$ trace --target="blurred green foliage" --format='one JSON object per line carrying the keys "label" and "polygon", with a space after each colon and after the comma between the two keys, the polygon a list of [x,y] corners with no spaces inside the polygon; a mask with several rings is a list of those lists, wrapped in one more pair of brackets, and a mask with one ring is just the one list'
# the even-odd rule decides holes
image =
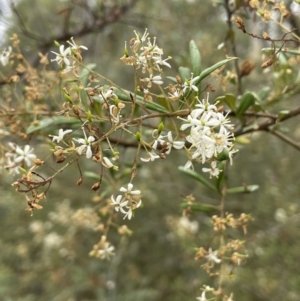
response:
{"label": "blurred green foliage", "polygon": [[[7,301],[83,301],[87,300],[128,301],[134,300],[143,301],[184,301],[193,299],[200,294],[199,287],[204,283],[214,285],[200,267],[201,263],[194,261],[194,247],[209,246],[212,234],[209,215],[195,211],[189,219],[198,224],[198,231],[183,227],[180,205],[186,195],[192,193],[198,201],[218,206],[218,196],[203,185],[179,173],[176,166],[185,163],[174,151],[170,160],[152,164],[142,170],[138,185],[143,192],[144,206],[132,220],[125,223],[134,233],[129,237],[120,239],[113,232],[109,233],[116,247],[116,256],[108,263],[87,256],[100,235],[95,229],[98,219],[92,214],[98,203],[92,200],[95,195],[90,189],[93,182],[87,178],[80,188],[74,187],[79,176],[74,169],[63,175],[53,185],[42,210],[35,212],[32,218],[24,209],[24,200],[9,187],[12,179],[2,170],[0,204],[1,231],[0,244],[0,300]],[[240,151],[236,156],[228,178],[230,187],[257,184],[261,187],[256,193],[244,195],[228,195],[226,209],[234,214],[249,213],[254,217],[247,234],[249,257],[246,264],[234,271],[237,276],[228,283],[234,292],[234,300],[254,301],[267,300],[300,301],[300,266],[298,255],[300,249],[299,172],[299,152],[266,133],[256,133],[247,138],[252,142],[240,147]],[[100,31],[80,36],[81,43],[90,49],[85,58],[86,63],[96,63],[98,71],[130,89],[132,72],[122,65],[119,59],[123,54],[124,42],[132,36],[133,28],[143,32],[145,26],[157,38],[165,53],[173,57],[172,66],[189,66],[189,42],[193,39],[201,52],[203,68],[207,68],[224,58],[224,52],[216,48],[228,35],[223,8],[212,5],[210,1],[152,1],[140,0],[119,22],[111,24]],[[63,24],[62,11],[69,1],[57,1],[54,6],[52,1],[22,1],[16,6],[29,30],[44,37],[46,42],[62,33]],[[249,59],[260,65],[260,44],[237,30],[236,35],[238,56],[243,60]],[[269,83],[258,65],[243,83],[249,89],[255,87],[257,92],[267,86],[280,90],[289,78],[280,79],[280,74]],[[34,60],[38,49],[43,52],[43,42],[30,39],[23,34],[15,18],[11,17],[8,36],[15,31],[19,36],[27,56]],[[75,6],[74,28],[88,21],[79,4]],[[221,85],[216,78],[211,77],[204,82],[213,86],[218,90],[210,97],[217,98],[221,93]],[[296,120],[289,120],[289,127],[296,129],[290,133],[298,142],[300,135]],[[84,220],[76,219],[77,210],[84,210],[88,218]],[[297,102],[298,94],[285,100],[290,106]],[[121,155],[124,159],[131,150],[121,149]],[[228,84],[228,92],[236,91],[236,85]],[[242,233],[233,232],[231,236],[243,238]],[[267,29],[267,25],[259,22],[260,30]],[[100,220],[106,217],[97,215]],[[94,4],[102,1],[90,1]]]}

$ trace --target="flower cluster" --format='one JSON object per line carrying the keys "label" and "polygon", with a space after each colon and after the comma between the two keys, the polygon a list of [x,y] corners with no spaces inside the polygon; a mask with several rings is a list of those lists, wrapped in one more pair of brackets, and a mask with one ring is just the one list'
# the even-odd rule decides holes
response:
{"label": "flower cluster", "polygon": [[[121,59],[125,64],[130,65],[134,65],[136,69],[142,68],[142,73],[147,73],[150,75],[145,77],[140,78],[140,81],[146,84],[145,90],[148,94],[148,88],[152,88],[152,84],[160,85],[164,84],[161,75],[162,70],[162,66],[172,67],[167,61],[171,58],[169,57],[163,60],[163,51],[156,43],[156,38],[154,38],[152,42],[149,36],[148,38],[149,32],[148,34],[147,28],[142,36],[135,31],[135,38],[132,38],[130,42],[130,46],[133,52],[132,56],[129,55],[126,44],[125,43],[125,48],[124,55]],[[160,74],[153,74],[155,70]]]}
{"label": "flower cluster", "polygon": [[124,196],[120,194],[115,199],[113,195],[111,197],[111,205],[115,206],[115,210],[124,214],[124,219],[126,218],[131,219],[133,215],[133,210],[134,210],[140,206],[142,202],[140,198],[141,191],[139,190],[132,190],[133,188],[133,184],[129,183],[127,187],[127,188],[122,187],[121,186],[120,191],[124,193]]}
{"label": "flower cluster", "polygon": [[[178,149],[182,149],[184,147],[185,143],[184,141],[175,141],[173,138],[172,132],[170,130],[166,135],[162,135],[160,134],[159,136],[154,142],[152,146],[153,152],[149,152],[147,158],[141,158],[141,161],[146,162],[153,161],[156,159],[161,158],[165,158],[165,154],[170,154],[172,148]],[[167,137],[167,141],[165,140]],[[156,152],[158,153],[154,153],[154,152]]]}
{"label": "flower cluster", "polygon": [[20,172],[19,167],[24,167],[25,164],[29,168],[32,164],[32,160],[36,159],[36,155],[31,152],[33,152],[33,148],[29,148],[31,147],[29,145],[25,145],[23,150],[20,146],[19,146],[12,143],[8,143],[8,144],[11,149],[12,150],[5,153],[6,161],[5,169],[6,169],[12,174],[19,174]]}
{"label": "flower cluster", "polygon": [[183,130],[189,129],[190,133],[186,137],[187,142],[191,144],[189,148],[189,159],[184,168],[193,168],[193,161],[204,163],[208,162],[212,163],[210,168],[203,168],[203,172],[209,172],[211,176],[218,176],[220,172],[217,166],[217,162],[220,156],[225,157],[230,160],[231,165],[232,163],[232,155],[237,151],[233,149],[233,136],[232,132],[233,127],[229,120],[223,113],[218,111],[216,105],[209,104],[207,96],[207,100],[199,101],[195,106],[196,108],[188,115],[187,119],[179,118],[185,122],[180,129]]}
{"label": "flower cluster", "polygon": [[87,50],[88,48],[84,46],[80,45],[80,46],[77,45],[72,37],[69,42],[68,40],[67,42],[70,46],[65,48],[65,45],[59,45],[59,53],[52,51],[51,52],[56,55],[56,58],[51,60],[52,61],[56,61],[59,66],[63,67],[63,73],[66,73],[70,71],[75,71],[75,67],[71,63],[71,59],[74,58],[77,60],[81,61],[80,49],[82,49]]}

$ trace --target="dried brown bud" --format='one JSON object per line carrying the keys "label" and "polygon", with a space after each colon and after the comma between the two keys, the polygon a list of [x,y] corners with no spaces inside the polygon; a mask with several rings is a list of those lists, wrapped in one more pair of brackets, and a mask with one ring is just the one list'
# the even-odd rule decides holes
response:
{"label": "dried brown bud", "polygon": [[78,107],[75,105],[72,106],[73,111],[76,116],[79,116],[80,114]]}
{"label": "dried brown bud", "polygon": [[223,105],[217,108],[218,113],[219,112],[223,112],[224,110],[224,105]]}
{"label": "dried brown bud", "polygon": [[37,158],[38,159],[34,159],[33,161],[36,166],[40,166],[44,164],[44,161],[41,160]]}
{"label": "dried brown bud", "polygon": [[263,38],[266,40],[270,40],[270,39],[269,35],[265,32],[263,32]]}
{"label": "dried brown bud", "polygon": [[252,63],[248,60],[247,60],[243,62],[241,66],[240,75],[241,77],[249,75],[254,68],[255,66],[256,65]]}
{"label": "dried brown bud", "polygon": [[93,184],[91,188],[93,191],[97,191],[100,187],[101,183],[100,182],[96,182],[98,183]]}
{"label": "dried brown bud", "polygon": [[182,81],[181,77],[177,75],[176,78],[177,83],[180,85],[182,85]]}
{"label": "dried brown bud", "polygon": [[63,163],[65,161],[66,157],[63,155],[59,155],[57,158],[56,164],[57,163]]}
{"label": "dried brown bud", "polygon": [[78,186],[80,186],[83,182],[83,178],[81,177],[80,177],[76,184]]}
{"label": "dried brown bud", "polygon": [[241,17],[237,17],[236,19],[236,23],[237,27],[243,31],[245,34],[246,32],[244,22],[242,18]]}
{"label": "dried brown bud", "polygon": [[274,61],[272,56],[270,59],[265,62],[261,65],[262,68],[266,68],[272,65]]}
{"label": "dried brown bud", "polygon": [[40,210],[43,208],[41,205],[35,203],[31,203],[30,206],[30,207],[35,209]]}

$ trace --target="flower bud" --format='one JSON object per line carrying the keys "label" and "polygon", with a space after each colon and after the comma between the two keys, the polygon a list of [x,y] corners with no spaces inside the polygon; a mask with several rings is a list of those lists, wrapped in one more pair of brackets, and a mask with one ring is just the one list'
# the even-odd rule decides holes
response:
{"label": "flower bud", "polygon": [[158,126],[158,130],[159,134],[164,130],[164,125],[162,121]]}
{"label": "flower bud", "polygon": [[67,102],[72,103],[73,103],[71,98],[68,94],[64,93],[64,97]]}
{"label": "flower bud", "polygon": [[141,137],[141,133],[139,132],[137,132],[135,136],[138,141],[140,141]]}

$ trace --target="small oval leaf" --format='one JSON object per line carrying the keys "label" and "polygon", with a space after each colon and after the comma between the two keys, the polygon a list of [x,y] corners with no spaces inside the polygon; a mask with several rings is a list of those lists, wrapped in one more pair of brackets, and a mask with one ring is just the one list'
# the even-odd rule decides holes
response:
{"label": "small oval leaf", "polygon": [[236,116],[238,117],[242,116],[245,111],[250,107],[254,105],[255,101],[255,97],[254,96],[251,92],[247,91],[243,94],[240,104],[236,111]]}
{"label": "small oval leaf", "polygon": [[241,194],[250,193],[255,191],[259,189],[259,185],[247,185],[243,186],[231,188],[228,188],[227,191],[228,193],[235,194]]}
{"label": "small oval leaf", "polygon": [[201,57],[200,52],[195,42],[196,41],[191,40],[189,46],[191,62],[192,67],[192,71],[195,77],[199,75],[200,75],[201,69]]}

